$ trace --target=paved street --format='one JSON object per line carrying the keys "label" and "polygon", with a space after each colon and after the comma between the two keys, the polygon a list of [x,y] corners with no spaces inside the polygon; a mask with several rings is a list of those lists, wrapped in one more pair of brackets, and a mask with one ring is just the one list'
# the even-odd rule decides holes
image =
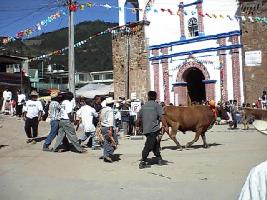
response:
{"label": "paved street", "polygon": [[[23,121],[8,117],[4,117],[4,121],[0,122],[3,127],[0,130],[0,200],[18,199],[22,200],[63,199],[111,199],[132,199],[157,200],[170,199],[189,200],[194,199],[215,200],[237,199],[239,193],[248,173],[251,168],[267,159],[267,136],[261,134],[252,128],[247,131],[240,130],[230,131],[227,126],[216,126],[207,133],[207,140],[210,145],[210,149],[203,149],[201,139],[190,150],[179,151],[175,150],[173,142],[165,136],[162,145],[163,149],[162,154],[163,158],[168,161],[167,165],[161,166],[153,165],[149,168],[141,170],[137,169],[144,140],[121,140],[117,151],[118,161],[111,164],[105,163],[98,159],[102,151],[89,151],[83,155],[71,152],[57,153],[43,152],[41,149],[43,141],[36,144],[26,144],[26,138],[23,128]],[[178,132],[178,139],[183,145],[194,137],[192,132],[185,135]],[[39,135],[46,135],[49,129],[49,123],[41,122],[39,129]]]}

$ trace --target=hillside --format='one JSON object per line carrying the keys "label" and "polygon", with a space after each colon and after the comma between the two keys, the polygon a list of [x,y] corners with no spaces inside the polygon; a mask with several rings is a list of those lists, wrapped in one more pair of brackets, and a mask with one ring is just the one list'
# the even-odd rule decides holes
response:
{"label": "hillside", "polygon": [[[110,34],[106,34],[95,38],[90,41],[82,46],[75,49],[75,62],[76,70],[86,72],[108,70],[112,70],[112,43]],[[33,57],[48,53],[55,50],[65,48],[68,44],[68,28],[64,28],[53,32],[44,33],[37,37],[31,38],[28,40],[12,42],[4,46],[5,49],[9,51],[12,55],[16,54],[22,56],[22,55],[33,56]],[[95,33],[103,31],[110,27],[118,26],[114,23],[109,23],[101,21],[89,21],[87,22],[83,22],[75,26],[75,43],[88,38]],[[66,50],[64,54],[59,55],[55,55],[49,58],[44,60],[44,66],[55,63],[57,64],[61,64],[67,67],[68,63],[68,55]],[[37,62],[32,62],[31,65],[32,68],[41,68],[41,61]]]}

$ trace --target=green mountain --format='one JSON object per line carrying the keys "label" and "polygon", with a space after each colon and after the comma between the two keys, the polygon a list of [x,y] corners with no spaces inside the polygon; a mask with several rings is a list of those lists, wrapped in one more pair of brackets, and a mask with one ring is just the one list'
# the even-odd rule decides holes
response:
{"label": "green mountain", "polygon": [[[111,34],[106,34],[94,38],[80,47],[75,47],[75,61],[76,71],[88,72],[95,71],[112,70],[112,41]],[[10,52],[10,54],[23,56],[25,55],[34,57],[49,53],[56,50],[61,49],[68,46],[68,28],[64,28],[53,32],[44,33],[37,37],[31,38],[27,40],[21,41],[12,42],[8,44],[3,47],[5,50]],[[75,43],[84,40],[97,33],[105,30],[111,27],[119,25],[115,23],[111,23],[100,21],[88,21],[75,25]],[[53,64],[64,65],[67,71],[68,61],[68,51],[66,51],[62,54],[58,55],[54,55],[49,58],[45,58],[43,61],[44,65]],[[30,63],[30,68],[41,68],[42,61],[35,61]]]}

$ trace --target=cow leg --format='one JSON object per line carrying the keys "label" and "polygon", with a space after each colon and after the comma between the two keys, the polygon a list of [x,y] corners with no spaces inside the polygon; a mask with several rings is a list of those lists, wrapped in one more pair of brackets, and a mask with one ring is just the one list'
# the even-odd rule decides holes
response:
{"label": "cow leg", "polygon": [[197,129],[195,136],[195,137],[192,141],[187,143],[185,147],[186,148],[190,147],[191,145],[192,147],[192,144],[198,141],[200,134],[201,136],[202,130],[202,129],[198,130]]}
{"label": "cow leg", "polygon": [[182,147],[176,138],[177,130],[178,130],[178,126],[176,124],[176,127],[174,127],[172,126],[170,135],[168,132],[170,138],[174,141],[177,146],[177,148],[181,151],[184,149]]}
{"label": "cow leg", "polygon": [[206,141],[206,139],[205,132],[201,134],[201,135],[203,142],[203,147],[205,148],[209,148],[209,146]]}

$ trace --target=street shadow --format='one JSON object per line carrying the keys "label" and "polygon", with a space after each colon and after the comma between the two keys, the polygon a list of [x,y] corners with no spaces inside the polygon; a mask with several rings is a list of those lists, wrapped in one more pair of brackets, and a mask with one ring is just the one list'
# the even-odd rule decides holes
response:
{"label": "street shadow", "polygon": [[163,139],[160,141],[167,141],[171,139],[169,138],[165,138],[167,139]]}
{"label": "street shadow", "polygon": [[124,154],[113,154],[112,156],[112,160],[115,162],[117,162],[121,160],[120,156]]}
{"label": "street shadow", "polygon": [[[156,157],[151,157],[153,158],[148,158],[147,160],[147,164],[150,166],[154,165],[158,165],[158,158]],[[167,160],[163,160],[162,166],[163,165],[168,165],[170,163],[174,163]]]}
{"label": "street shadow", "polygon": [[75,148],[71,143],[67,144],[60,144],[56,150],[56,152],[61,153],[69,151],[76,152],[77,153],[78,152]]}
{"label": "street shadow", "polygon": [[[192,145],[192,146],[186,149],[187,150],[193,149],[197,149],[204,148],[203,145]],[[208,144],[209,146],[207,149],[211,147],[218,146],[222,145],[223,144],[215,143],[211,143],[213,144]]]}
{"label": "street shadow", "polygon": [[240,130],[240,128],[232,128],[228,127],[227,130],[230,130],[235,131],[236,130]]}
{"label": "street shadow", "polygon": [[0,145],[0,149],[4,148],[5,147],[10,146],[8,145]]}
{"label": "street shadow", "polygon": [[41,137],[34,140],[37,142],[41,142],[47,138],[46,136],[45,137]]}
{"label": "street shadow", "polygon": [[[173,150],[178,150],[178,147],[176,146],[165,146],[160,149],[164,150],[166,149]],[[197,149],[204,148],[203,145],[192,145],[191,147],[187,148],[186,149],[187,150],[193,149]],[[223,144],[215,143],[211,143],[213,144],[208,144],[210,149],[210,147],[219,146]],[[184,148],[185,150],[185,146],[182,146],[183,150]]]}
{"label": "street shadow", "polygon": [[161,147],[161,150],[169,149],[170,150],[177,150],[179,148],[176,146],[163,146],[165,147]]}

